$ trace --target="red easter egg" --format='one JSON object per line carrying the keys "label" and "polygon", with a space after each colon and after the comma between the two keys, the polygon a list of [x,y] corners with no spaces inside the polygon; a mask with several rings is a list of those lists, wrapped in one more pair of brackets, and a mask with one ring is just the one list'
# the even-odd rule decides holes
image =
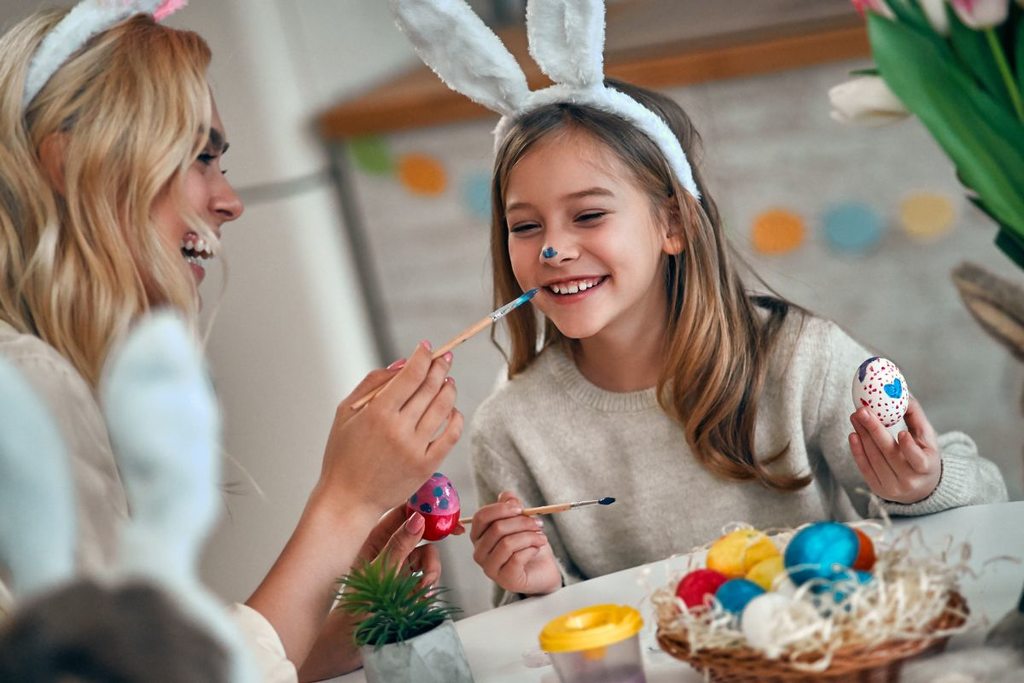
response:
{"label": "red easter egg", "polygon": [[859,540],[859,547],[857,556],[852,566],[853,569],[864,571],[870,571],[876,560],[876,556],[873,542],[866,533],[857,528],[853,528]]}
{"label": "red easter egg", "polygon": [[451,533],[457,524],[460,511],[460,500],[456,489],[449,479],[437,471],[409,498],[406,508],[410,515],[414,512],[420,513],[425,521],[424,539],[431,541],[441,540]]}
{"label": "red easter egg", "polygon": [[676,594],[689,608],[702,607],[706,605],[706,597],[713,596],[719,587],[728,580],[725,575],[717,571],[709,569],[696,569],[685,575],[679,583],[676,590]]}

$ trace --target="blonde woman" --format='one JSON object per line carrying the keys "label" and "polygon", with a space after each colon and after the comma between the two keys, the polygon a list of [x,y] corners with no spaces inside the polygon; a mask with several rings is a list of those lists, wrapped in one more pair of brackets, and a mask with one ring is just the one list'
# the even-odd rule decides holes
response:
{"label": "blonde woman", "polygon": [[[220,168],[229,143],[206,78],[211,51],[198,35],[161,26],[147,11],[100,22],[92,14],[48,11],[29,16],[0,38],[0,354],[18,368],[49,404],[72,454],[80,526],[79,563],[84,571],[98,570],[110,561],[118,527],[130,514],[96,395],[105,356],[140,316],[157,307],[172,307],[195,324],[205,261],[217,255],[222,226],[240,217],[244,207]],[[321,474],[287,547],[246,605],[233,607],[239,622],[252,636],[269,680],[293,680],[319,634],[345,630],[345,623],[327,621],[332,582],[358,558],[387,546],[394,557],[407,557],[422,534],[423,520],[418,514],[406,521],[400,510],[380,518],[428,477],[458,438],[463,424],[449,377],[451,354],[434,361],[425,342],[399,367],[373,371],[340,406],[326,446]],[[359,660],[339,642],[318,649],[311,673],[325,676],[356,665]],[[425,582],[435,581],[441,568],[433,551],[418,551]],[[390,385],[365,410],[351,411],[350,403],[394,377]],[[69,49],[60,41],[80,41]]]}

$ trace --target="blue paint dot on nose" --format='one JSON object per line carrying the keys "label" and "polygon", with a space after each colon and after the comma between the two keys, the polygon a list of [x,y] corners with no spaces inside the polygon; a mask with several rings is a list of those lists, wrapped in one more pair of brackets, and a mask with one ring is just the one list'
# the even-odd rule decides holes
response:
{"label": "blue paint dot on nose", "polygon": [[543,250],[542,254],[544,258],[550,258],[554,257],[557,253],[555,249],[549,246]]}

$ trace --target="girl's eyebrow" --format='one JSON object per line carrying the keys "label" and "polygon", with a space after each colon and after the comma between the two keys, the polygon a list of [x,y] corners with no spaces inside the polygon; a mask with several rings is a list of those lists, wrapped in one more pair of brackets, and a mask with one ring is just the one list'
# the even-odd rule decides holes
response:
{"label": "girl's eyebrow", "polygon": [[[614,193],[610,190],[600,187],[593,187],[564,195],[561,200],[572,200],[596,196],[614,197]],[[532,205],[527,202],[515,202],[504,207],[506,212],[522,208],[532,208]]]}

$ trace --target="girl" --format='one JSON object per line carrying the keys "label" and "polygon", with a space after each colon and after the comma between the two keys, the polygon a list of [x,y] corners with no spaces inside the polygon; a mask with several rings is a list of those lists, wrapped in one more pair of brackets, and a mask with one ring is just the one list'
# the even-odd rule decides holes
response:
{"label": "girl", "polygon": [[[499,145],[493,180],[492,260],[496,301],[504,301],[529,288],[542,288],[533,301],[543,320],[523,311],[510,317],[509,381],[478,408],[472,429],[473,459],[481,504],[471,528],[475,559],[499,588],[499,596],[547,594],[566,584],[666,557],[716,538],[727,523],[746,520],[763,528],[788,527],[823,518],[848,519],[869,514],[868,487],[891,515],[919,515],[961,505],[1004,500],[1007,494],[998,468],[978,456],[972,440],[961,432],[936,436],[919,404],[912,401],[897,441],[867,409],[849,414],[851,374],[871,354],[837,327],[777,297],[750,294],[735,269],[716,206],[693,161],[701,156],[699,136],[680,107],[668,98],[619,82],[604,82],[665,121],[693,169],[691,190],[676,175],[658,143],[622,116],[589,105],[556,102],[539,106],[512,121]],[[614,495],[612,509],[540,518],[522,516],[522,507]]]}
{"label": "girl", "polygon": [[[0,353],[15,365],[49,404],[73,459],[80,531],[79,564],[88,573],[110,563],[117,528],[130,514],[96,396],[101,370],[109,350],[144,313],[161,306],[178,310],[195,328],[204,263],[218,254],[222,226],[239,218],[244,207],[220,168],[229,144],[206,78],[211,51],[198,35],[161,26],[146,11],[126,17],[104,15],[95,3],[79,12],[49,11],[33,14],[0,38]],[[447,377],[452,355],[433,361],[426,341],[400,367],[373,371],[339,407],[326,445],[321,473],[294,533],[275,565],[246,605],[233,608],[241,627],[249,632],[269,679],[293,680],[322,629],[330,637],[347,626],[340,620],[327,620],[332,584],[359,557],[373,556],[385,546],[396,559],[408,556],[422,534],[423,520],[418,514],[406,521],[400,508],[380,520],[429,476],[459,437],[463,418],[454,407],[455,389]],[[350,641],[319,647],[310,667],[323,677],[355,664]],[[424,569],[424,582],[436,581],[440,568],[433,551],[419,551],[409,560]],[[393,377],[394,381],[365,410],[351,411],[351,403]]]}

